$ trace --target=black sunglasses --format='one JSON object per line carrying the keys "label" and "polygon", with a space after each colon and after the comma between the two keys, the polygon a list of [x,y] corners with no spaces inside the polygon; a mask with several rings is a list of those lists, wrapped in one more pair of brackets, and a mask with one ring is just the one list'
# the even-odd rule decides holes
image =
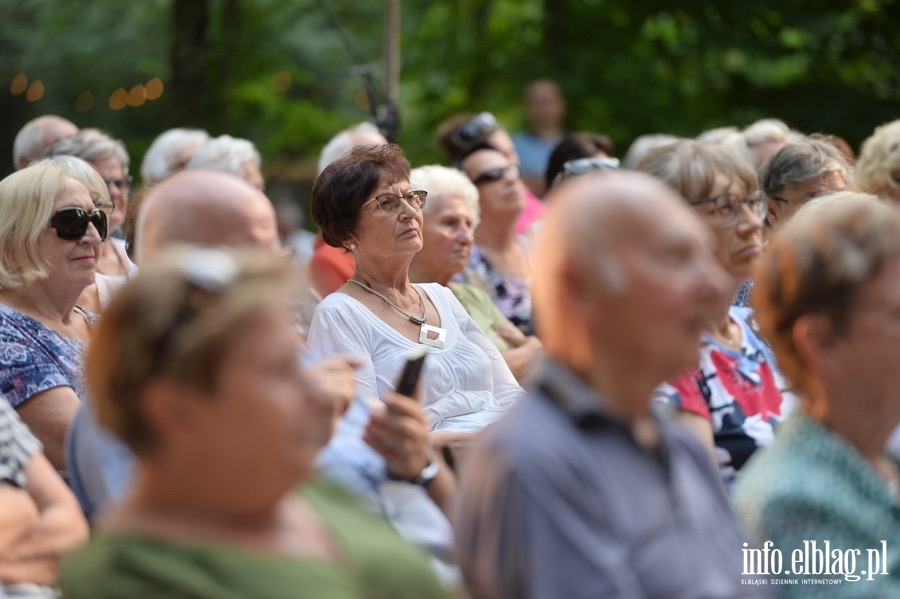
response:
{"label": "black sunglasses", "polygon": [[88,211],[74,207],[61,209],[50,218],[49,227],[55,230],[59,238],[68,241],[77,241],[83,238],[87,232],[89,224],[93,224],[102,240],[106,240],[108,233],[108,221],[106,213],[98,208]]}
{"label": "black sunglasses", "polygon": [[518,166],[513,164],[502,167],[498,167],[490,169],[475,177],[472,181],[475,186],[499,180],[508,175],[511,179],[518,179],[520,175],[520,171]]}

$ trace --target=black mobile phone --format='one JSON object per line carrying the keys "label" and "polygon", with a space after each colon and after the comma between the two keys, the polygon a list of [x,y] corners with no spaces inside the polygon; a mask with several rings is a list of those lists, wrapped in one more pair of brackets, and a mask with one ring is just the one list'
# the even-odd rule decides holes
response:
{"label": "black mobile phone", "polygon": [[414,349],[407,354],[407,360],[395,386],[396,392],[402,395],[412,396],[419,379],[424,361],[428,351],[424,349]]}

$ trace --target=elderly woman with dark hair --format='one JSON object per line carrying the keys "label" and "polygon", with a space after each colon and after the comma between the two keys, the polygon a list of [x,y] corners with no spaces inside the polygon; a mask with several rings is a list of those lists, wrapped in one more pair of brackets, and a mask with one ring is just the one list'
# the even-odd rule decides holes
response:
{"label": "elderly woman with dark hair", "polygon": [[94,280],[102,242],[107,237],[107,214],[94,206],[108,198],[103,178],[87,165],[77,172],[55,164],[36,163],[0,181],[0,392],[42,443],[47,457],[58,471],[66,468],[63,448],[66,431],[79,405],[82,392],[81,354],[90,334],[93,316],[77,305],[79,297]]}
{"label": "elderly woman with dark hair", "polygon": [[762,166],[759,173],[759,179],[762,190],[769,200],[767,223],[773,228],[789,219],[803,204],[816,197],[831,192],[842,191],[851,187],[853,178],[852,167],[842,153],[832,144],[820,139],[808,137],[793,140],[783,147]]}
{"label": "elderly woman with dark hair", "polygon": [[758,191],[756,174],[749,166],[722,149],[689,140],[679,142],[654,150],[639,163],[638,170],[654,175],[679,192],[707,223],[717,240],[716,255],[722,267],[732,276],[733,289],[716,312],[708,315],[704,326],[699,364],[658,388],[657,398],[676,407],[683,422],[696,430],[714,452],[724,484],[729,487],[739,470],[757,447],[771,443],[775,428],[792,405],[792,396],[785,397],[786,385],[768,347],[756,331],[751,309],[732,306],[729,300],[741,284],[750,277],[762,252],[763,242],[762,233],[766,202]]}
{"label": "elderly woman with dark hair", "polygon": [[[804,586],[782,587],[786,597],[900,597],[900,527],[898,523],[900,476],[897,459],[889,455],[885,446],[891,432],[900,422],[900,402],[897,398],[900,376],[897,360],[900,351],[900,211],[868,194],[839,192],[812,201],[775,233],[761,264],[755,297],[758,322],[801,399],[799,409],[783,424],[773,444],[752,459],[736,483],[733,500],[746,531],[761,545],[769,540],[786,558],[811,546],[840,553],[841,559],[825,555],[838,582],[851,581],[833,595]],[[848,563],[848,553],[859,556]]]}
{"label": "elderly woman with dark hair", "polygon": [[321,229],[325,242],[353,253],[356,267],[353,277],[335,293],[328,296],[318,305],[308,336],[311,346],[323,355],[346,354],[364,356],[365,363],[357,372],[358,390],[363,397],[381,398],[392,390],[410,350],[429,349],[419,395],[433,428],[433,440],[443,443],[463,440],[497,418],[523,393],[500,354],[448,289],[435,283],[413,285],[409,279],[410,262],[423,247],[423,209],[428,192],[410,188],[410,165],[396,144],[371,148],[359,147],[327,167],[318,177],[313,187],[312,216]]}
{"label": "elderly woman with dark hair", "polygon": [[182,247],[147,266],[116,295],[99,324],[86,358],[87,379],[98,421],[124,441],[137,457],[136,480],[121,503],[102,516],[92,543],[71,558],[64,568],[61,586],[66,598],[127,597],[219,598],[224,597],[442,597],[446,595],[429,568],[425,554],[407,545],[381,520],[365,511],[343,489],[313,479],[314,459],[323,442],[322,411],[316,404],[311,379],[298,358],[302,342],[296,330],[292,299],[302,287],[289,259],[274,259],[270,252],[232,253],[214,248]]}

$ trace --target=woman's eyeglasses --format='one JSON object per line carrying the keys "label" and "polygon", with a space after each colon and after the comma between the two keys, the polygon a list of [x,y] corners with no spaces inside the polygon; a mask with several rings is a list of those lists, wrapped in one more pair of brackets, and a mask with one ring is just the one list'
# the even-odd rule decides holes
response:
{"label": "woman's eyeglasses", "polygon": [[386,214],[391,215],[397,213],[404,201],[420,212],[425,205],[427,196],[427,192],[423,190],[414,190],[402,196],[392,193],[383,193],[365,202],[362,206],[375,201],[377,209]]}
{"label": "woman's eyeglasses", "polygon": [[129,175],[123,176],[125,177],[114,179],[104,180],[106,184],[110,189],[114,188],[120,190],[118,191],[124,192],[128,190],[133,182],[133,177]]}
{"label": "woman's eyeglasses", "polygon": [[78,241],[86,235],[89,224],[93,224],[102,240],[107,239],[108,229],[107,213],[98,208],[88,211],[79,208],[73,207],[59,210],[50,218],[49,227],[55,230],[58,238],[69,241]]}
{"label": "woman's eyeglasses", "polygon": [[520,171],[519,166],[512,164],[506,166],[493,168],[484,172],[471,180],[475,186],[486,183],[490,183],[501,179],[505,176],[509,176],[513,180],[520,178]]}
{"label": "woman's eyeglasses", "polygon": [[767,215],[767,200],[761,193],[757,192],[749,197],[743,198],[734,194],[727,194],[691,203],[694,207],[712,205],[713,211],[705,212],[706,216],[711,216],[715,221],[724,226],[733,226],[740,220],[743,205],[748,206],[752,214],[762,219]]}

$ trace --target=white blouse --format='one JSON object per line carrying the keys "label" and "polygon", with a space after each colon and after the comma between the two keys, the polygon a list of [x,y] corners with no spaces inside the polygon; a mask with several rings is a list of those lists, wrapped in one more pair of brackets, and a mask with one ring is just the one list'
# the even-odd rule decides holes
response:
{"label": "white blouse", "polygon": [[[425,361],[419,387],[421,401],[435,431],[477,431],[498,418],[524,393],[496,348],[465,310],[449,289],[436,283],[417,285],[429,297],[440,315],[441,325],[447,332],[445,346],[441,348],[428,347],[428,356]],[[356,299],[343,293],[331,293],[317,306],[307,338],[314,351],[323,356],[344,355],[360,356],[365,362],[356,372],[357,394],[361,398],[380,397],[393,390],[410,350],[424,346],[406,338],[375,315]]]}

